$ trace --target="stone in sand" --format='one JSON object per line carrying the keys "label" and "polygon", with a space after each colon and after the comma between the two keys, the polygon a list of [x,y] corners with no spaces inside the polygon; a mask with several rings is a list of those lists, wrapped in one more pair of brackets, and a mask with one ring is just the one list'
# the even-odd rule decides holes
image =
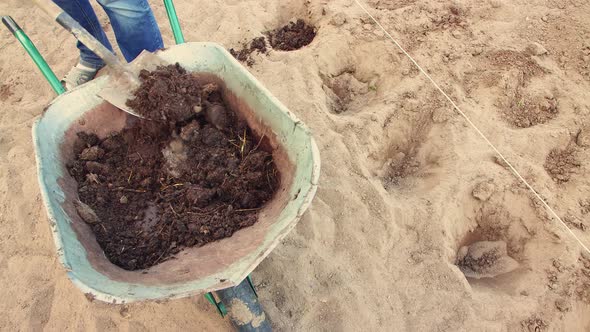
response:
{"label": "stone in sand", "polygon": [[544,55],[548,53],[547,49],[540,44],[536,42],[532,42],[527,46],[526,50],[530,55],[541,56],[539,55]]}
{"label": "stone in sand", "polygon": [[88,148],[87,148],[82,151],[79,158],[82,160],[90,161],[94,161],[99,159],[100,158],[104,155],[104,150],[103,150],[97,146],[93,146]]}
{"label": "stone in sand", "polygon": [[588,128],[582,128],[579,132],[576,138],[576,143],[578,146],[585,147],[590,147],[590,129]]}
{"label": "stone in sand", "polygon": [[338,27],[343,25],[347,20],[345,14],[341,13],[336,13],[332,18],[331,22],[334,26]]}
{"label": "stone in sand", "polygon": [[101,222],[100,220],[92,208],[85,204],[80,201],[74,201],[74,205],[79,215],[83,221],[91,225],[97,224]]}
{"label": "stone in sand", "polygon": [[205,114],[207,121],[219,130],[223,130],[227,128],[229,123],[229,116],[227,111],[223,105],[217,104],[209,104],[206,110],[206,114]]}
{"label": "stone in sand", "polygon": [[496,188],[495,184],[492,180],[488,180],[477,184],[474,188],[472,192],[473,197],[481,201],[487,201],[492,195],[495,192]]}

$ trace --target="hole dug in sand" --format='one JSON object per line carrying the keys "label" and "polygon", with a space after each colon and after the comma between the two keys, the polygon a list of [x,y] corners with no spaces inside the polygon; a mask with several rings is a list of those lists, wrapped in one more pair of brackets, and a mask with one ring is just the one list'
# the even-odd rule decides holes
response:
{"label": "hole dug in sand", "polygon": [[352,70],[346,71],[334,77],[326,77],[323,79],[324,83],[323,87],[330,102],[330,106],[334,113],[339,114],[360,109],[366,105],[367,99],[365,96],[369,93],[370,89],[369,83],[363,82],[358,79],[354,76],[354,69]]}
{"label": "hole dug in sand", "polygon": [[554,97],[541,95],[531,96],[525,94],[519,89],[514,96],[508,99],[504,113],[504,116],[509,123],[519,128],[526,128],[545,123],[554,118],[558,115],[558,101]]}
{"label": "hole dug in sand", "polygon": [[291,22],[284,26],[271,31],[266,32],[264,36],[256,37],[249,41],[243,42],[240,48],[236,49],[232,48],[228,50],[233,57],[251,67],[255,62],[253,54],[268,54],[268,45],[274,49],[281,51],[294,51],[310,44],[316,36],[316,28],[299,18],[295,21]]}
{"label": "hole dug in sand", "polygon": [[301,19],[296,20],[287,24],[268,33],[269,42],[273,49],[284,51],[291,51],[299,49],[310,44],[316,36],[316,28]]}
{"label": "hole dug in sand", "polygon": [[386,139],[380,144],[380,150],[371,153],[369,157],[377,161],[375,173],[381,180],[386,190],[397,188],[433,189],[440,180],[440,173],[443,172],[453,153],[449,146],[441,146],[441,139],[431,137],[440,134],[438,125],[434,123],[433,116],[434,112],[442,106],[435,101],[431,104],[431,100],[417,100],[404,98],[400,102],[400,109],[404,109],[399,114],[387,119],[385,123]]}
{"label": "hole dug in sand", "polygon": [[461,247],[457,255],[457,260],[456,264],[466,277],[478,279],[485,278],[492,278],[512,271],[519,267],[519,263],[515,260],[507,255],[507,244],[503,241],[477,241],[470,245]]}
{"label": "hole dug in sand", "polygon": [[582,164],[578,158],[577,148],[573,144],[563,149],[557,148],[552,149],[547,156],[544,164],[544,168],[554,181],[559,184],[568,182],[576,173]]}
{"label": "hole dug in sand", "polygon": [[487,280],[505,275],[518,269],[521,262],[525,260],[524,255],[524,247],[531,238],[530,232],[522,219],[509,213],[509,209],[503,205],[497,203],[492,197],[496,188],[492,180],[479,183],[474,187],[473,196],[478,200],[483,201],[475,216],[476,228],[466,234],[460,243],[456,258],[454,262],[470,283],[479,279]]}

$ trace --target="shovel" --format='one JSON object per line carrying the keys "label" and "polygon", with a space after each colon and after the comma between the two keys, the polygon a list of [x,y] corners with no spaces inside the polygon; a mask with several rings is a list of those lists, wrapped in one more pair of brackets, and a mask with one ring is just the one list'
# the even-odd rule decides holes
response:
{"label": "shovel", "polygon": [[133,98],[133,92],[139,87],[140,83],[138,76],[140,70],[143,69],[153,70],[158,66],[167,64],[161,58],[154,54],[144,50],[132,63],[128,64],[123,63],[108,49],[103,45],[67,13],[50,0],[33,0],[36,4],[61,26],[74,35],[76,39],[81,42],[105,62],[113,71],[109,78],[108,84],[97,94],[102,98],[111,104],[124,111],[137,117],[144,118],[126,105],[126,101]]}

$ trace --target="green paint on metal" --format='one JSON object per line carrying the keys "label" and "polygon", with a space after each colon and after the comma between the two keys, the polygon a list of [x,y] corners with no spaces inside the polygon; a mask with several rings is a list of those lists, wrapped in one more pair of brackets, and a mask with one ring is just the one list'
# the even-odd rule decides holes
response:
{"label": "green paint on metal", "polygon": [[215,298],[211,292],[209,292],[204,295],[207,300],[213,305],[215,306],[221,316],[221,317],[225,317],[226,313],[227,315],[227,310],[222,302],[217,302]]}
{"label": "green paint on metal", "polygon": [[247,278],[247,280],[251,288],[254,293],[254,294],[258,299],[258,295],[254,286],[254,284],[250,275],[248,275]]}
{"label": "green paint on metal", "polygon": [[211,292],[204,294],[205,297],[211,304],[216,305],[216,302]]}
{"label": "green paint on metal", "polygon": [[175,40],[176,44],[181,44],[185,42],[185,40],[181,29],[179,20],[172,0],[164,0],[164,4],[171,27]]}
{"label": "green paint on metal", "polygon": [[56,76],[40,53],[33,43],[29,38],[24,32],[25,31],[18,29],[20,30],[15,31],[14,34],[41,72],[49,83],[53,89],[57,94],[61,94],[65,92],[65,90],[60,81]]}
{"label": "green paint on metal", "polygon": [[222,317],[224,317],[228,314],[227,309],[223,303],[219,302],[217,304],[218,310]]}

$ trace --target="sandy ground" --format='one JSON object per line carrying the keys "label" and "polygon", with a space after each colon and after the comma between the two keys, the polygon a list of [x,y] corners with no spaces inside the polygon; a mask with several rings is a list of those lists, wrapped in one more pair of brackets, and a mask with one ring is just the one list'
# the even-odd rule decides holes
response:
{"label": "sandy ground", "polygon": [[[297,227],[253,273],[263,304],[277,331],[343,331],[366,330],[430,331],[590,331],[590,257],[565,233],[479,137],[356,4],[354,0],[325,1],[229,0],[199,1],[176,0],[187,41],[217,41],[230,49],[294,18],[305,18],[319,29],[313,44],[301,50],[257,55],[250,71],[313,130],[322,154],[322,177],[315,201]],[[584,242],[590,245],[590,3],[586,0],[488,1],[360,0],[404,46],[539,192]],[[0,30],[0,240],[0,330],[121,330],[125,331],[226,330],[231,328],[202,297],[121,307],[88,301],[69,281],[57,259],[38,188],[30,128],[54,94],[14,38],[4,29]],[[14,16],[60,76],[75,63],[77,56],[72,37],[42,17],[41,12],[18,0],[2,0],[0,12]],[[484,279],[467,278],[455,264],[460,247],[482,240],[504,241],[508,255],[520,264],[515,271]],[[152,1],[167,44],[173,43],[161,2]]]}

